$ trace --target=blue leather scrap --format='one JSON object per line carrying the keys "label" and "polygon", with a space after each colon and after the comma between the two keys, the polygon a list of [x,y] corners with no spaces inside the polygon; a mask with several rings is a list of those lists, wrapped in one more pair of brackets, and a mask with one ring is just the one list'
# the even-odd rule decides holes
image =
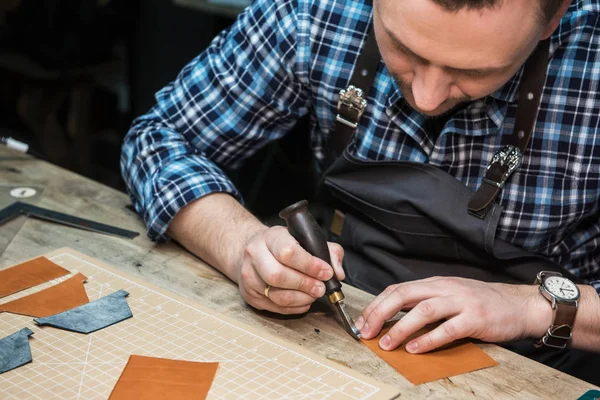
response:
{"label": "blue leather scrap", "polygon": [[99,299],[64,312],[47,317],[33,319],[40,326],[46,325],[71,331],[87,334],[120,322],[133,316],[126,299],[129,293],[123,290],[120,290],[116,292]]}
{"label": "blue leather scrap", "polygon": [[32,361],[32,357],[28,337],[34,333],[28,328],[23,328],[23,329],[0,340],[0,374],[19,367]]}

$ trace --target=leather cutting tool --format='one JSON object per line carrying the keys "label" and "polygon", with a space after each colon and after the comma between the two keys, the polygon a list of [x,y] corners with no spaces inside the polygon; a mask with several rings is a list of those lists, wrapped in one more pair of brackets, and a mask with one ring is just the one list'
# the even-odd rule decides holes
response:
{"label": "leather cutting tool", "polygon": [[[290,234],[298,241],[300,245],[312,255],[321,259],[332,266],[327,242],[320,227],[308,209],[308,201],[302,200],[282,210],[278,215],[285,220]],[[360,339],[360,333],[356,327],[352,318],[347,311],[344,301],[345,297],[342,291],[342,285],[334,275],[330,280],[324,282],[326,287],[325,295],[329,301],[336,309],[341,317],[345,329],[350,335],[356,339]]]}

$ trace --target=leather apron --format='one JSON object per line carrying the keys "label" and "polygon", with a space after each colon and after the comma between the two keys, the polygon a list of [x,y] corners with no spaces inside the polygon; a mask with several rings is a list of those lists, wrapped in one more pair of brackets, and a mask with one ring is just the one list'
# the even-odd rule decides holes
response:
{"label": "leather apron", "polygon": [[514,146],[510,149],[505,148],[494,157],[479,189],[475,192],[442,170],[430,164],[402,161],[371,161],[358,159],[351,154],[352,141],[360,116],[366,105],[363,93],[368,94],[380,59],[372,30],[356,65],[349,88],[341,92],[336,125],[329,136],[327,145],[328,165],[321,186],[322,200],[329,208],[324,217],[330,240],[341,244],[345,249],[344,266],[348,283],[374,294],[379,293],[391,284],[434,276],[457,276],[480,280],[532,284],[540,270],[558,271],[572,279],[577,280],[562,267],[542,257],[528,252],[496,237],[497,227],[503,208],[495,199],[515,166],[506,156],[507,152],[516,150],[524,151],[535,122],[548,62],[548,41],[540,42],[538,48],[525,64],[513,138]]}

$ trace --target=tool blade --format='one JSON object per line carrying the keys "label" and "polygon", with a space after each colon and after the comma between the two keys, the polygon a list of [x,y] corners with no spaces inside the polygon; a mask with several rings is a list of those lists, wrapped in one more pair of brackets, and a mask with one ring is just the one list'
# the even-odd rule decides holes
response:
{"label": "tool blade", "polygon": [[354,322],[352,318],[347,311],[345,305],[344,300],[340,300],[334,304],[340,315],[343,323],[346,330],[351,336],[357,340],[360,340],[361,336],[360,331],[356,327]]}

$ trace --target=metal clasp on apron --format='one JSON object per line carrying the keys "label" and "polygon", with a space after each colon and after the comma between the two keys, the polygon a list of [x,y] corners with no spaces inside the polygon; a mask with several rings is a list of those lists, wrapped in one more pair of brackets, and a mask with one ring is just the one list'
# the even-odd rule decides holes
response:
{"label": "metal clasp on apron", "polygon": [[354,129],[358,126],[358,122],[367,106],[367,102],[364,98],[362,89],[358,88],[351,84],[347,89],[342,89],[339,94],[340,94],[338,102],[338,113],[336,117],[336,120]]}
{"label": "metal clasp on apron", "polygon": [[488,178],[487,173],[483,180],[483,181],[502,189],[510,176],[521,164],[522,154],[518,147],[512,145],[508,145],[496,152],[486,170],[486,172],[490,170],[494,164],[499,164],[499,166],[506,170],[498,182]]}

